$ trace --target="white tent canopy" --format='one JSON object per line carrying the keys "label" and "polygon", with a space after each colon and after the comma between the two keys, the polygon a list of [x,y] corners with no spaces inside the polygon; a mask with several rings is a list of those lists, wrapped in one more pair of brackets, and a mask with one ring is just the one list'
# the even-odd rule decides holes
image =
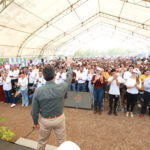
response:
{"label": "white tent canopy", "polygon": [[0,49],[1,57],[14,57],[37,56],[42,56],[55,55],[58,50],[65,44],[71,40],[76,38],[80,34],[88,30],[97,24],[101,25],[101,23],[111,25],[115,27],[115,29],[124,29],[128,31],[134,35],[139,35],[141,39],[150,40],[150,4],[149,0],[0,0]]}

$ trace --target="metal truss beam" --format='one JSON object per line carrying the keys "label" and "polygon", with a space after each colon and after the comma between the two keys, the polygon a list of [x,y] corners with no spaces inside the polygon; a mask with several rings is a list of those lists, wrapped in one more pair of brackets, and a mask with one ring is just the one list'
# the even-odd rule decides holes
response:
{"label": "metal truss beam", "polygon": [[1,0],[0,3],[1,6],[2,4],[2,9],[0,9],[0,13],[1,13],[10,5],[11,5],[12,2],[13,4],[14,0],[10,0],[10,1],[7,5],[6,1],[8,0]]}
{"label": "metal truss beam", "polygon": [[[149,4],[150,1],[146,0],[142,0],[138,2],[131,1],[127,0],[125,0],[126,2],[127,3],[132,4],[138,6],[140,6],[146,8],[150,8],[150,5],[147,5],[148,2]],[[141,1],[146,2],[144,4],[140,4],[140,2],[143,2]],[[124,1],[124,0],[120,0],[123,1]]]}
{"label": "metal truss beam", "polygon": [[[69,31],[68,31],[70,34],[75,31],[84,26],[92,21],[96,18],[100,16],[100,17],[112,20],[118,22],[126,24],[137,27],[138,28],[144,29],[146,30],[150,30],[150,25],[146,25],[139,22],[134,21],[119,17],[109,14],[101,12],[99,12],[95,14],[80,24],[73,28]],[[51,40],[46,44],[45,44],[41,50],[40,54],[38,55],[41,56],[43,55],[46,48],[50,46],[49,45],[55,42],[60,40],[62,38],[66,36],[66,34],[62,34],[58,35],[55,39]],[[128,30],[129,31],[133,33],[135,32]],[[122,29],[127,30],[127,29],[122,28]]]}
{"label": "metal truss beam", "polygon": [[57,21],[64,17],[71,12],[73,7],[76,8],[80,6],[89,0],[79,0],[73,4],[66,9],[61,12],[48,21],[46,22],[38,28],[33,32],[23,41],[18,50],[17,58],[18,57],[22,56],[21,55],[22,49],[24,45],[29,41],[27,40],[31,40],[29,39],[33,37],[32,36],[36,35],[37,37],[36,33],[39,32],[43,27],[44,29],[44,30],[49,26],[53,24]]}

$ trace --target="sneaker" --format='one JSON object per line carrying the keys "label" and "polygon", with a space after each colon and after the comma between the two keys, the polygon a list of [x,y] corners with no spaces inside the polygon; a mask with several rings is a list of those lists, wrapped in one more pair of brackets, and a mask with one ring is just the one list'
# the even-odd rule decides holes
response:
{"label": "sneaker", "polygon": [[22,104],[22,107],[26,106]]}
{"label": "sneaker", "polygon": [[130,115],[133,119],[133,113],[131,111]]}
{"label": "sneaker", "polygon": [[126,117],[130,116],[129,115],[129,112],[126,112]]}
{"label": "sneaker", "polygon": [[112,111],[110,111],[109,110],[108,115],[111,115],[112,113]]}
{"label": "sneaker", "polygon": [[10,107],[12,108],[16,106],[16,104],[12,104]]}

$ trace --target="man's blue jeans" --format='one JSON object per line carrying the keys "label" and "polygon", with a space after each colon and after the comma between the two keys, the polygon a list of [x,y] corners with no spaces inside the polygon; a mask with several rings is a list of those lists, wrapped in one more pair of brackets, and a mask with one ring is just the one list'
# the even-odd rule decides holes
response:
{"label": "man's blue jeans", "polygon": [[85,85],[86,87],[85,83],[78,83],[78,91],[80,91],[85,92]]}
{"label": "man's blue jeans", "polygon": [[104,91],[103,88],[98,88],[94,89],[94,109],[97,110],[97,104],[99,101],[99,110],[101,110],[101,103],[103,96]]}
{"label": "man's blue jeans", "polygon": [[24,89],[26,90],[20,90],[22,97],[22,105],[24,106],[28,106],[29,103],[28,98],[28,88]]}
{"label": "man's blue jeans", "polygon": [[74,91],[76,91],[75,86],[77,85],[75,83],[71,83],[70,87],[69,85],[68,91],[71,91],[71,89]]}
{"label": "man's blue jeans", "polygon": [[12,95],[11,94],[11,90],[8,91],[4,90],[5,98],[6,98],[5,103],[12,103],[13,101]]}

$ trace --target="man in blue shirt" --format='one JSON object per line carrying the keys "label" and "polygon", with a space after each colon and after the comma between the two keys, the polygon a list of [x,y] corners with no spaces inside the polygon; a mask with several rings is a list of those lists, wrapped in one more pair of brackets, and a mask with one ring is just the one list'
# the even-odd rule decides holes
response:
{"label": "man in blue shirt", "polygon": [[[142,106],[142,110],[140,116],[141,117],[143,117],[146,112],[147,107],[150,102],[150,77],[147,77],[144,82],[144,97],[143,95],[144,101]],[[150,70],[147,70],[147,71],[150,76]],[[150,106],[149,108],[149,116],[150,114]]]}

